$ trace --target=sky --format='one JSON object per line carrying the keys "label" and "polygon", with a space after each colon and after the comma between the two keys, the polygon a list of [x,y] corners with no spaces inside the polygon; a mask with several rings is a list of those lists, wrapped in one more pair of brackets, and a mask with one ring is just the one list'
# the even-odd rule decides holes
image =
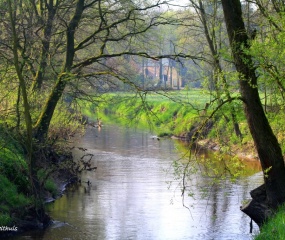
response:
{"label": "sky", "polygon": [[178,9],[184,6],[187,6],[189,4],[189,0],[169,0],[166,2],[168,2],[173,5],[170,7],[173,9]]}

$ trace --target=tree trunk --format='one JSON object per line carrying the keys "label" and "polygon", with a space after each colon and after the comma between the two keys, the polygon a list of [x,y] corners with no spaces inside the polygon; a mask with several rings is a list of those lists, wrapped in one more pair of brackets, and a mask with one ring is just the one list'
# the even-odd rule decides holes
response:
{"label": "tree trunk", "polygon": [[57,80],[56,84],[53,89],[44,106],[38,121],[35,126],[36,131],[35,134],[35,138],[40,144],[40,142],[44,142],[47,136],[48,131],[51,120],[57,104],[61,97],[63,93],[64,89],[66,85],[66,81],[63,76]]}
{"label": "tree trunk", "polygon": [[53,23],[57,8],[57,6],[54,6],[54,1],[50,0],[49,3],[50,4],[46,3],[46,7],[48,11],[47,21],[46,21],[44,29],[44,36],[42,41],[42,45],[40,61],[32,87],[33,91],[41,89],[44,78],[45,72],[46,71],[48,55],[50,50],[50,41],[52,34]]}
{"label": "tree trunk", "polygon": [[159,59],[159,88],[163,82],[163,66],[162,59]]}
{"label": "tree trunk", "polygon": [[[16,18],[14,14],[17,10],[15,5],[12,5],[11,1],[8,1],[8,7],[11,26],[12,31],[13,47],[13,55],[14,65],[19,82],[19,89],[18,94],[22,93],[21,94],[21,98],[23,99],[24,114],[25,120],[26,133],[25,146],[27,153],[27,157],[29,169],[29,179],[33,196],[34,194],[36,208],[41,208],[41,202],[38,203],[38,201],[41,197],[40,191],[38,187],[38,179],[36,173],[36,159],[34,156],[33,149],[32,122],[29,102],[28,100],[28,96],[26,84],[23,74],[21,70],[19,57],[18,52],[18,43],[19,39],[16,30]],[[18,101],[20,101],[20,96],[18,96]],[[37,205],[40,204],[40,206]]]}
{"label": "tree trunk", "polygon": [[[270,126],[267,118],[264,112],[260,99],[258,91],[257,80],[251,57],[242,50],[249,47],[249,39],[247,35],[242,16],[241,4],[239,0],[222,0],[223,10],[229,38],[233,55],[236,68],[239,74],[239,80],[241,96],[244,102],[244,109],[249,128],[255,144],[264,174],[265,188],[265,197],[263,198],[254,195],[252,203],[242,208],[242,210],[255,220],[260,226],[268,216],[268,211],[276,209],[276,207],[285,201],[285,170],[282,152],[276,137],[273,132]],[[258,216],[253,216],[254,211],[247,211],[251,206],[259,212]],[[254,202],[258,202],[258,204],[254,204]]]}
{"label": "tree trunk", "polygon": [[[203,25],[205,36],[207,40],[211,53],[213,59],[214,77],[213,75],[214,83],[214,87],[217,94],[218,99],[221,101],[220,96],[220,91],[221,91],[218,86],[218,76],[222,74],[222,81],[224,85],[224,89],[223,89],[228,99],[231,99],[229,88],[229,85],[223,73],[222,66],[220,61],[220,57],[218,52],[216,38],[215,36],[216,34],[214,29],[211,37],[210,32],[208,25],[209,26],[204,6],[202,1],[200,0],[199,1],[199,11],[201,16],[201,20]],[[239,127],[236,116],[234,107],[230,104],[231,117],[234,129],[236,136],[242,139],[242,134]],[[216,10],[215,13],[216,15]]]}
{"label": "tree trunk", "polygon": [[44,142],[47,136],[51,120],[57,104],[61,97],[63,93],[68,80],[72,74],[70,73],[72,65],[74,60],[75,48],[74,49],[75,42],[74,37],[76,28],[78,27],[81,18],[84,10],[84,4],[85,0],[78,0],[74,14],[68,25],[66,33],[66,37],[67,41],[65,62],[63,67],[62,72],[58,77],[57,81],[48,99],[47,100],[35,127],[36,129],[35,137],[38,142]]}

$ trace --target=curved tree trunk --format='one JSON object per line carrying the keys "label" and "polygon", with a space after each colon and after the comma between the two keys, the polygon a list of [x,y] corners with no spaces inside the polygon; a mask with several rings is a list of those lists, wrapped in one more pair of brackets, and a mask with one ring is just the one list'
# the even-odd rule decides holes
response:
{"label": "curved tree trunk", "polygon": [[74,60],[75,50],[75,41],[74,37],[75,35],[75,31],[78,26],[84,10],[84,4],[85,0],[78,0],[74,14],[68,25],[66,33],[66,39],[67,43],[66,50],[65,62],[62,70],[52,91],[47,100],[35,127],[36,128],[35,137],[38,142],[44,142],[47,136],[51,120],[57,104],[61,97],[63,93],[68,80],[71,76],[71,68]]}
{"label": "curved tree trunk", "polygon": [[285,170],[282,152],[276,137],[271,128],[262,106],[259,96],[256,76],[251,57],[242,50],[249,47],[249,39],[247,35],[242,16],[241,4],[239,0],[222,0],[222,4],[229,38],[234,59],[236,68],[239,74],[239,82],[241,95],[244,101],[244,109],[249,128],[255,144],[264,174],[265,187],[264,188],[263,194],[254,194],[261,189],[258,189],[251,192],[253,199],[251,203],[241,209],[252,218],[256,222],[261,225],[270,214],[270,209],[274,210],[279,205],[285,201]]}

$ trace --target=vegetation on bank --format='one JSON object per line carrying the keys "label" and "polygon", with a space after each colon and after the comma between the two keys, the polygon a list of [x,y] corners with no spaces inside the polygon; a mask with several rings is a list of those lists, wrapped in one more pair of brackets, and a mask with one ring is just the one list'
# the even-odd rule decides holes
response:
{"label": "vegetation on bank", "polygon": [[284,239],[285,233],[285,226],[284,228],[285,222],[285,206],[283,205],[284,206],[280,206],[276,214],[271,218],[261,227],[260,232],[254,239],[257,240],[277,240]]}
{"label": "vegetation on bank", "polygon": [[[213,101],[213,97],[210,92],[202,89],[186,89],[178,91],[166,91],[152,92],[145,95],[134,94],[122,92],[106,94],[100,104],[96,104],[89,102],[81,103],[83,114],[89,117],[91,121],[95,121],[99,119],[104,122],[114,122],[138,127],[149,128],[160,137],[167,136],[174,136],[186,139],[190,131],[196,126],[201,126],[212,119],[215,123],[207,135],[207,139],[211,140],[219,144],[219,149],[230,154],[231,150],[235,150],[253,151],[252,144],[252,139],[247,126],[244,114],[242,110],[242,103],[238,101],[226,104],[220,107],[218,103]],[[272,110],[267,114],[279,138],[281,143],[284,141],[282,124],[279,123],[282,121],[282,114],[277,116]],[[234,126],[230,118],[231,105],[234,105],[236,112],[236,117],[242,133],[242,140],[234,134]],[[215,111],[215,116],[210,115]],[[235,149],[230,147],[236,145]],[[285,151],[285,144],[282,145]]]}
{"label": "vegetation on bank", "polygon": [[[284,14],[285,4],[281,1],[239,1],[235,0],[209,1],[188,1],[188,7],[177,10],[169,8],[168,1],[156,1],[149,3],[117,1],[111,4],[107,1],[92,1],[76,0],[71,6],[69,1],[23,1],[21,5],[14,1],[0,1],[2,19],[1,24],[0,85],[0,123],[5,131],[10,133],[14,142],[20,143],[18,160],[24,158],[27,165],[27,174],[29,185],[24,195],[37,197],[41,195],[42,180],[48,179],[48,174],[37,173],[41,169],[46,169],[42,163],[51,161],[50,148],[61,139],[68,139],[70,132],[68,126],[70,118],[57,118],[56,110],[67,95],[72,99],[91,99],[96,102],[105,102],[101,95],[107,92],[129,91],[137,94],[126,96],[114,95],[106,98],[107,103],[104,108],[115,113],[120,120],[125,116],[127,121],[138,122],[138,118],[151,123],[161,135],[175,134],[185,136],[190,139],[206,125],[208,136],[219,140],[221,147],[229,152],[229,143],[237,143],[241,149],[251,140],[248,129],[251,131],[266,178],[265,198],[261,215],[256,217],[262,222],[268,212],[285,201],[285,168],[283,160],[284,146],[284,104],[285,96],[284,69],[285,27]],[[197,93],[195,98],[202,102],[201,106],[197,105],[191,92],[183,91],[173,97],[170,92],[159,92],[155,95],[147,93],[157,88],[170,89],[181,88],[187,86],[202,86],[215,92],[204,102],[204,92]],[[13,149],[8,147],[1,164],[5,163]],[[9,206],[13,207],[12,201],[5,200],[3,215]],[[9,179],[5,166],[3,176],[14,184],[14,179]],[[245,105],[244,111],[247,121],[241,112],[241,100]],[[52,126],[55,119],[60,119],[57,128]],[[113,99],[125,102],[121,105],[115,105]],[[63,103],[63,108],[58,111],[59,115],[67,108]],[[236,89],[241,89],[240,94],[236,97]],[[253,211],[246,214],[252,216],[258,211]],[[264,98],[260,96],[258,92],[263,92]],[[20,195],[20,188],[17,184],[17,190]]]}
{"label": "vegetation on bank", "polygon": [[[59,104],[52,121],[50,131],[45,144],[38,149],[35,149],[35,154],[38,160],[35,168],[38,181],[38,190],[40,195],[36,199],[32,192],[29,171],[29,163],[27,160],[27,152],[25,142],[25,136],[18,132],[14,125],[13,116],[8,115],[3,122],[0,122],[0,187],[1,191],[0,202],[0,226],[17,226],[19,231],[26,228],[26,224],[30,227],[37,227],[41,219],[37,219],[35,206],[43,204],[46,200],[55,198],[61,194],[60,189],[61,187],[58,180],[68,182],[69,178],[76,172],[72,172],[74,167],[69,148],[67,142],[71,140],[75,133],[80,133],[83,129],[82,125],[78,122],[78,116],[69,112],[63,104]],[[0,232],[1,236],[7,232]]]}
{"label": "vegetation on bank", "polygon": [[[231,151],[250,152],[254,151],[253,142],[248,128],[243,110],[242,102],[238,100],[219,106],[218,102],[213,100],[212,92],[202,89],[183,89],[185,90],[164,91],[150,92],[144,95],[122,92],[105,94],[100,103],[95,104],[91,102],[81,102],[82,113],[88,117],[92,121],[99,119],[104,122],[114,122],[137,127],[149,128],[153,131],[160,137],[167,136],[174,136],[183,138],[187,138],[187,134],[193,129],[193,126],[201,126],[212,118],[215,123],[207,135],[207,139],[218,144],[221,151],[230,153]],[[274,132],[277,136],[283,152],[285,152],[285,132],[284,125],[285,113],[274,108],[275,102],[268,101],[262,105],[267,108],[267,116]],[[234,131],[234,125],[230,118],[231,114],[231,106],[235,107],[236,118],[238,122],[243,138],[239,138]],[[263,93],[261,91],[261,98],[264,99]],[[214,111],[216,115],[212,115]]]}
{"label": "vegetation on bank", "polygon": [[8,134],[4,132],[3,126],[0,126],[1,137],[0,138],[0,187],[1,191],[0,202],[0,226],[9,226],[13,221],[12,217],[13,213],[18,211],[23,213],[23,209],[31,203],[32,199],[26,196],[27,188],[29,188],[28,175],[28,167],[24,157],[23,151],[17,142]]}
{"label": "vegetation on bank", "polygon": [[84,104],[83,113],[93,118],[99,118],[103,120],[120,122],[123,124],[137,125],[139,122],[139,126],[147,126],[152,128],[159,135],[169,135],[167,134],[181,135],[188,132],[193,122],[203,113],[206,104],[209,103],[211,97],[208,91],[201,89],[192,89],[194,90],[172,91],[167,91],[151,92],[144,95],[121,92],[119,93],[112,93],[105,95],[104,101],[97,105],[90,103]]}

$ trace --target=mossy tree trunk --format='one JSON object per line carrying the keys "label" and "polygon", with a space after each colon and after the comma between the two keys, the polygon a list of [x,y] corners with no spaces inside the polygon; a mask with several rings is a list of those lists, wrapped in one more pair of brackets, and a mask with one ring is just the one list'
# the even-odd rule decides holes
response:
{"label": "mossy tree trunk", "polygon": [[35,137],[38,142],[44,142],[47,136],[50,123],[57,104],[61,97],[64,91],[66,85],[68,81],[72,76],[71,70],[74,59],[75,51],[75,31],[78,26],[84,10],[84,4],[85,0],[78,0],[76,6],[75,12],[73,16],[68,25],[66,32],[66,52],[65,61],[62,69],[59,75],[55,85],[52,90],[45,104],[38,120],[35,126],[36,132]]}
{"label": "mossy tree trunk", "polygon": [[273,132],[263,109],[259,95],[257,79],[251,56],[245,53],[244,49],[249,48],[249,41],[242,16],[241,4],[239,0],[222,0],[223,10],[229,38],[236,68],[239,74],[239,81],[241,96],[244,102],[244,109],[248,125],[255,144],[264,174],[265,187],[262,195],[262,188],[252,191],[253,200],[241,209],[252,218],[256,222],[261,225],[269,215],[271,210],[274,210],[285,201],[285,167],[281,149],[276,137]]}

